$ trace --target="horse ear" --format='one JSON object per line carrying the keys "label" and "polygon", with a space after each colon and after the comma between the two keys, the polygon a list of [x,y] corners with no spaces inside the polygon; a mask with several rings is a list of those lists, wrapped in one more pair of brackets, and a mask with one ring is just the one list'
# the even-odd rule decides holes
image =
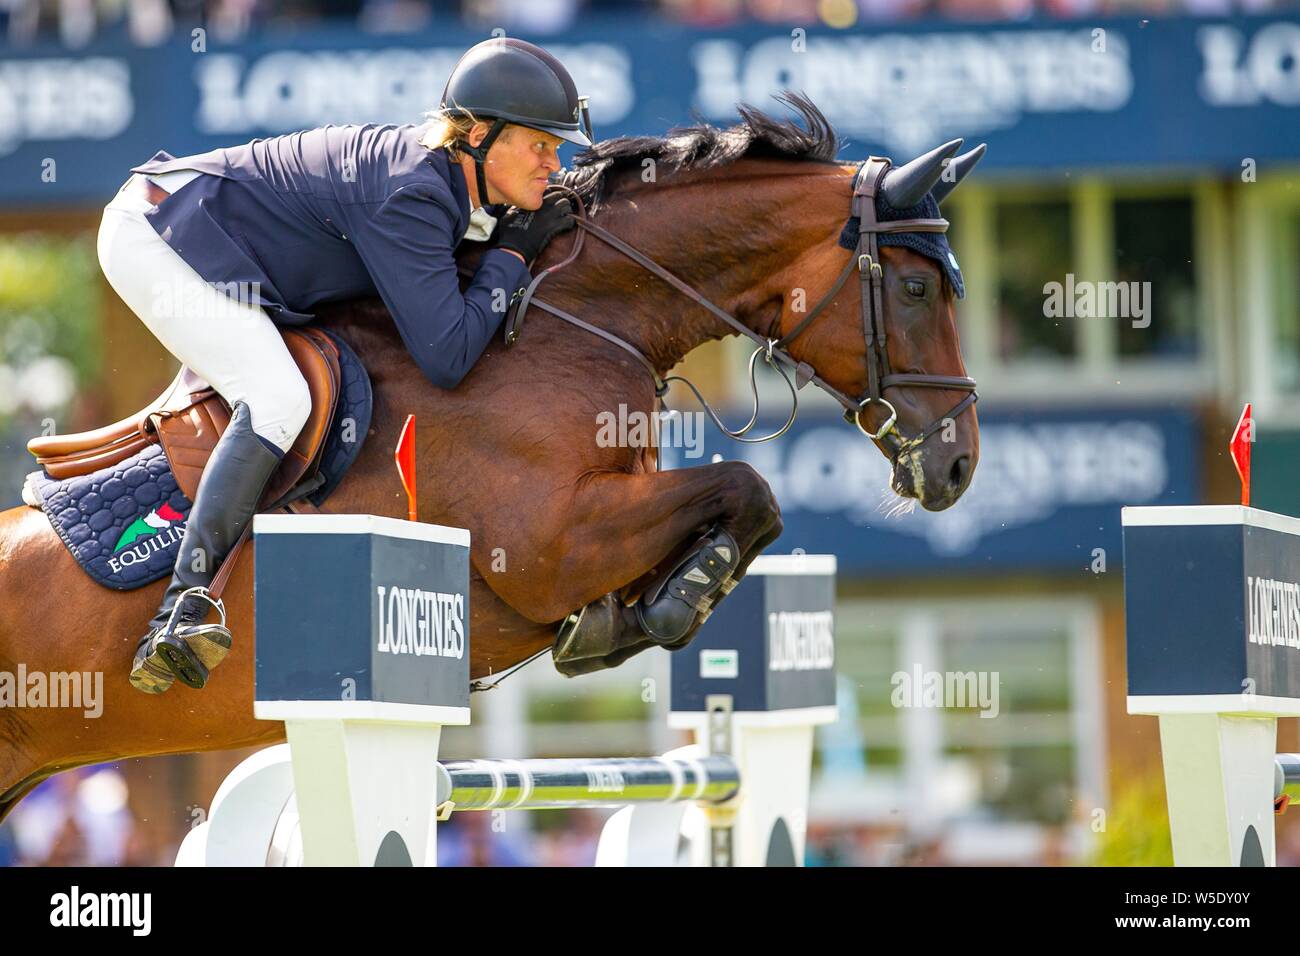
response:
{"label": "horse ear", "polygon": [[941,203],[957,186],[978,163],[986,151],[986,144],[981,144],[975,148],[949,161],[949,166],[955,170],[950,179],[941,178],[933,187],[932,192],[937,203]]}
{"label": "horse ear", "polygon": [[893,209],[908,209],[918,204],[939,180],[944,168],[944,162],[956,153],[964,141],[957,139],[936,148],[901,167],[890,169],[881,187],[881,194]]}

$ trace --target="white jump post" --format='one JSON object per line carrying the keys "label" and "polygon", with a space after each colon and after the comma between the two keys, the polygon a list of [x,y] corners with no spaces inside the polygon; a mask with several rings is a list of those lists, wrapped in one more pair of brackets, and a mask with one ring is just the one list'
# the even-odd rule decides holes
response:
{"label": "white jump post", "polygon": [[434,802],[441,728],[469,723],[469,533],[464,530],[367,515],[257,515],[254,520],[256,644],[254,713],[259,719],[284,720],[288,744],[262,751],[237,767],[218,790],[206,822],[189,834],[178,855],[177,865],[281,865],[344,866],[433,865],[436,861]]}
{"label": "white jump post", "polygon": [[436,865],[436,823],[457,810],[624,805],[602,832],[596,865],[800,865],[803,857],[814,726],[834,720],[833,556],[761,557],[688,648],[672,655],[672,725],[695,730],[697,743],[661,758],[437,762],[441,726],[469,723],[468,531],[363,515],[275,515],[255,518],[256,716],[285,722],[288,743],[261,751],[239,765],[220,787],[206,820],[188,835],[176,857],[178,866]]}
{"label": "white jump post", "polygon": [[1277,718],[1300,716],[1300,520],[1244,506],[1186,506],[1123,508],[1129,714],[1158,715],[1175,866],[1275,866],[1274,801],[1284,784],[1282,763],[1275,764]]}
{"label": "white jump post", "polygon": [[[836,560],[833,555],[774,555],[755,558],[740,585],[721,603],[688,647],[672,653],[670,726],[694,732],[696,754],[729,756],[739,769],[742,786],[738,797],[724,803],[679,807],[681,826],[689,838],[689,862],[693,865],[778,866],[803,865],[815,726],[835,721],[834,618]],[[664,838],[663,807],[637,804],[622,809],[607,825],[598,852],[597,865],[657,865],[676,842]]]}

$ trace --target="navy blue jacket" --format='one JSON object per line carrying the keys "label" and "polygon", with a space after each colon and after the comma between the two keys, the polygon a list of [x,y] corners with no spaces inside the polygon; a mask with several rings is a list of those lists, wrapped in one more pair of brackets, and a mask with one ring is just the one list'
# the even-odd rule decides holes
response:
{"label": "navy blue jacket", "polygon": [[428,125],[325,126],[177,159],[163,150],[133,171],[153,175],[190,168],[203,173],[145,215],[159,235],[209,283],[228,283],[265,308],[278,325],[310,322],[317,304],[380,295],[422,373],[437,386],[453,389],[469,371],[500,326],[509,298],[532,280],[525,264],[502,249],[487,251],[465,295],[461,296],[453,253],[469,225],[469,196],[462,169],[442,150],[429,150],[418,142]]}

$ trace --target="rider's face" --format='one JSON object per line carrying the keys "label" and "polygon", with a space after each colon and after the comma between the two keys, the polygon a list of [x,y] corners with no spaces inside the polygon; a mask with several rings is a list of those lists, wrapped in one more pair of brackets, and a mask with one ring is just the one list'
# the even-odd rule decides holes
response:
{"label": "rider's face", "polygon": [[[561,168],[557,150],[563,140],[551,134],[520,126],[508,125],[492,145],[485,166],[485,174],[489,195],[485,201],[481,196],[480,203],[506,203],[524,209],[536,209],[540,207],[549,175]],[[478,145],[489,130],[490,124],[483,123],[475,125],[470,137],[471,145]]]}

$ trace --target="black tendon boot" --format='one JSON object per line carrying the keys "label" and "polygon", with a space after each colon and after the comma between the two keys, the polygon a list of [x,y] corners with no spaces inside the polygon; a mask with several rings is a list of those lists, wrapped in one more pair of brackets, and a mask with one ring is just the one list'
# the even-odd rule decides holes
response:
{"label": "black tendon boot", "polygon": [[[176,569],[147,635],[139,642],[130,678],[132,685],[144,693],[163,693],[176,677],[191,688],[202,689],[211,671],[223,660],[231,646],[231,634],[225,626],[224,608],[210,597],[207,590],[218,568],[251,520],[263,491],[281,459],[252,431],[250,411],[244,402],[235,403],[229,425],[214,448],[202,474],[182,539]],[[222,617],[219,624],[204,623],[210,610],[215,607]],[[191,570],[196,554],[203,556],[202,571]]]}
{"label": "black tendon boot", "polygon": [[693,627],[707,619],[716,601],[730,592],[736,584],[733,575],[739,564],[740,552],[732,536],[716,524],[677,567],[647,591],[636,604],[637,618],[646,636],[660,645],[671,645],[681,640]]}
{"label": "black tendon boot", "polygon": [[637,617],[635,608],[624,605],[618,594],[612,592],[569,615],[561,625],[553,647],[553,663],[557,671],[565,677],[574,677],[619,666],[630,657],[656,646],[662,646],[671,650],[689,643],[691,635],[674,644],[662,644],[647,637]]}
{"label": "black tendon boot", "polygon": [[[634,641],[644,642],[644,637],[633,608],[624,606],[616,593],[610,593],[569,615],[559,628],[553,648],[553,661],[556,668],[567,677],[608,666],[599,662],[612,652]],[[594,666],[574,670],[581,660],[590,663]]]}

